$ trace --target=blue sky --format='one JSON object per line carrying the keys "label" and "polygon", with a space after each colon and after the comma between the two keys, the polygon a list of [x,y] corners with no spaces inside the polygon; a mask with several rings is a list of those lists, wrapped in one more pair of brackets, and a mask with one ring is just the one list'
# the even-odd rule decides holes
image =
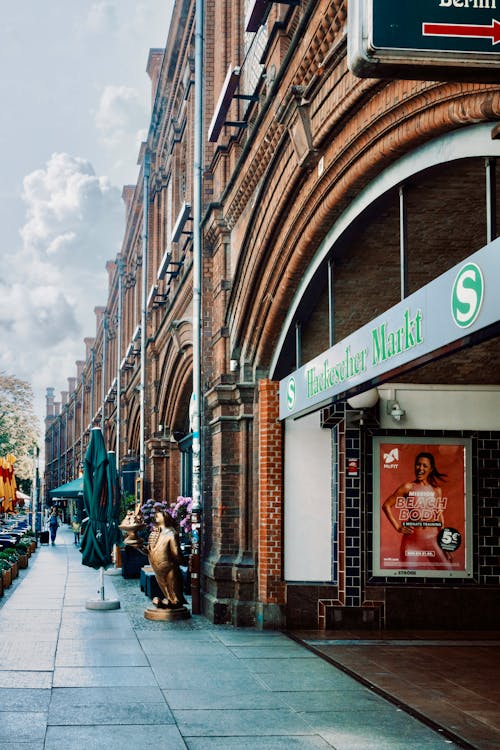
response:
{"label": "blue sky", "polygon": [[145,73],[149,49],[165,46],[173,0],[46,0],[26,0],[3,7],[0,29],[0,99],[2,106],[0,129],[1,168],[0,175],[0,256],[3,268],[0,277],[0,324],[2,335],[0,370],[30,381],[34,390],[36,410],[43,418],[45,390],[50,385],[58,392],[67,388],[67,377],[76,375],[75,361],[84,358],[84,338],[95,334],[94,306],[105,304],[107,295],[105,263],[119,251],[124,228],[123,185],[137,182],[139,145],[148,130],[151,101],[150,79]]}

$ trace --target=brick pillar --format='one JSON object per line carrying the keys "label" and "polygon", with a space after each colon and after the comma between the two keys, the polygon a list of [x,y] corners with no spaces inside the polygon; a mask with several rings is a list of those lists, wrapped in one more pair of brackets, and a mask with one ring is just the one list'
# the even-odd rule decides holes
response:
{"label": "brick pillar", "polygon": [[282,623],[283,617],[282,606],[285,602],[285,587],[282,568],[283,544],[282,532],[283,520],[283,430],[279,418],[279,382],[263,380],[259,382],[259,533],[258,594],[257,623],[260,627],[274,627]]}
{"label": "brick pillar", "polygon": [[165,445],[166,441],[155,438],[150,438],[146,444],[148,458],[147,465],[147,470],[146,485],[144,489],[145,494],[143,502],[150,498],[159,501],[167,499],[166,494],[166,475],[168,454]]}

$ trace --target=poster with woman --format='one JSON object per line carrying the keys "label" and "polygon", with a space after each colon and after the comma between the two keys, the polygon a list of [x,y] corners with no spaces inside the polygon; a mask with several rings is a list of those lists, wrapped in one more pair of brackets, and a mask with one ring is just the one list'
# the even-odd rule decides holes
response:
{"label": "poster with woman", "polygon": [[373,574],[380,576],[454,577],[470,577],[471,571],[470,456],[470,441],[463,439],[428,438],[424,439],[385,437],[374,439],[374,503],[373,508],[374,530],[374,547]]}

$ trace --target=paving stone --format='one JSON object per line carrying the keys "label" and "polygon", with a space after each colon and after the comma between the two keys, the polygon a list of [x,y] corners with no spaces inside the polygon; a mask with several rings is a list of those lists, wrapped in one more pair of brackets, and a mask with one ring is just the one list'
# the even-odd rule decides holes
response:
{"label": "paving stone", "polygon": [[137,748],[141,750],[156,750],[163,748],[170,750],[186,750],[186,745],[175,725],[155,725],[151,726],[137,725],[118,726],[120,725],[102,726],[80,726],[48,727],[45,742],[44,750],[104,750],[124,750],[124,748]]}
{"label": "paving stone", "polygon": [[[109,575],[105,593],[121,601],[121,609],[102,613],[85,609],[85,600],[95,597],[98,572],[82,567],[79,553],[72,543],[72,531],[62,528],[55,548],[40,549],[26,574],[6,599],[0,601],[0,626],[4,635],[0,648],[0,750],[122,750],[126,748],[182,750],[328,750],[436,750],[455,747],[439,735],[282,633],[212,625],[199,615],[175,624],[145,620],[144,609],[150,604],[136,582]],[[471,702],[470,726],[492,721],[490,707]],[[425,677],[417,659],[412,667],[416,680]],[[466,702],[466,694],[457,690],[453,699]],[[372,664],[381,680],[385,678],[379,663]],[[387,660],[391,655],[381,647],[377,652]],[[436,695],[436,701],[443,704],[448,694]],[[484,741],[480,750],[497,750]],[[347,650],[344,658],[354,658]]]}
{"label": "paving stone", "polygon": [[38,712],[47,711],[51,697],[51,690],[42,688],[41,689],[33,688],[16,688],[10,687],[8,688],[0,688],[0,711],[19,712],[25,713],[28,707],[31,711]]}

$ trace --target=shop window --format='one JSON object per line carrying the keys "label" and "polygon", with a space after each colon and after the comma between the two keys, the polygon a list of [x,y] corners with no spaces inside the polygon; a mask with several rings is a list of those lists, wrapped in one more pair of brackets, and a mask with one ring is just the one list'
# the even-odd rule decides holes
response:
{"label": "shop window", "polygon": [[180,440],[178,443],[181,454],[181,465],[180,488],[181,495],[185,497],[192,497],[192,467],[193,463],[192,456],[192,447],[193,439],[192,432]]}

